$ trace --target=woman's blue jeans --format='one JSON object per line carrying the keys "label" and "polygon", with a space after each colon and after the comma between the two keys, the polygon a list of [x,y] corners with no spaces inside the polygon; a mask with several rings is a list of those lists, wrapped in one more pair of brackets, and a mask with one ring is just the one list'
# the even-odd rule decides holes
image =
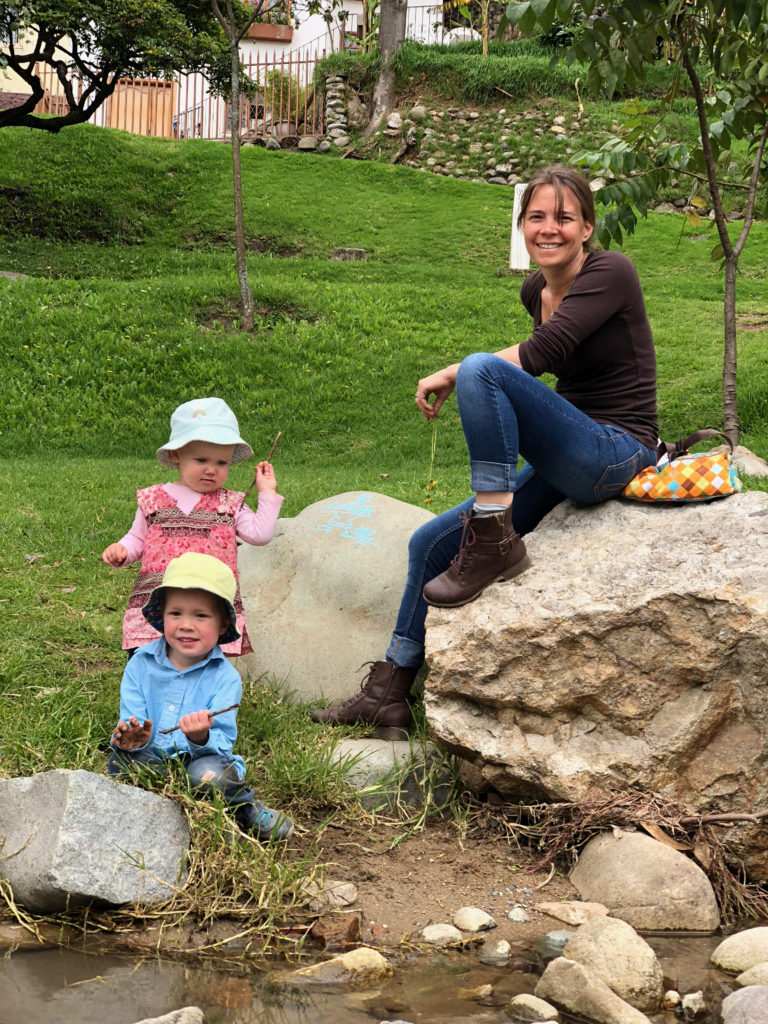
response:
{"label": "woman's blue jeans", "polygon": [[[618,496],[626,484],[642,469],[656,462],[656,452],[622,429],[594,421],[546,385],[517,366],[495,355],[480,353],[466,358],[459,368],[456,384],[457,400],[470,458],[471,484],[474,491],[513,492],[512,518],[515,531],[522,536],[534,529],[543,517],[567,497],[584,504],[595,504]],[[447,569],[459,548],[463,526],[459,514],[471,511],[475,496],[421,526],[410,538],[407,580],[387,658],[402,667],[417,668],[423,663],[427,605],[422,596],[424,584]],[[525,458],[525,465],[518,471],[518,456]]]}

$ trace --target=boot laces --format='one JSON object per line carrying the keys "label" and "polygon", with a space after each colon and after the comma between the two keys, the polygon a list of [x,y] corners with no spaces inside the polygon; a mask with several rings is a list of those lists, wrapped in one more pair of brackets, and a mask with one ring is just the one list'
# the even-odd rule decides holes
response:
{"label": "boot laces", "polygon": [[465,511],[461,511],[459,518],[463,526],[462,534],[458,553],[454,557],[451,562],[451,566],[458,574],[462,571],[464,562],[468,552],[475,542],[475,531],[471,524],[471,517]]}
{"label": "boot laces", "polygon": [[360,685],[360,690],[345,700],[334,709],[337,713],[347,709],[359,700],[361,693],[364,693],[370,682],[376,665],[374,661],[364,662],[359,668],[358,672],[369,666],[368,671],[362,679]]}

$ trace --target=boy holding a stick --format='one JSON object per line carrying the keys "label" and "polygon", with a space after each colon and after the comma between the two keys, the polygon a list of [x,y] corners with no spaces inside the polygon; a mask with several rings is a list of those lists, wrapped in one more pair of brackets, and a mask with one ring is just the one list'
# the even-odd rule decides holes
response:
{"label": "boy holding a stick", "polygon": [[127,774],[134,765],[162,766],[169,758],[180,760],[194,787],[204,792],[220,791],[241,829],[261,840],[287,840],[294,826],[286,816],[265,806],[243,782],[246,767],[242,758],[232,753],[237,734],[236,711],[241,699],[241,677],[224,656],[220,645],[238,639],[234,601],[236,583],[231,569],[214,556],[189,551],[169,562],[160,585],[154,589],[142,610],[144,617],[162,636],[138,649],[125,668],[120,689],[120,719],[111,737],[108,771],[111,776]]}

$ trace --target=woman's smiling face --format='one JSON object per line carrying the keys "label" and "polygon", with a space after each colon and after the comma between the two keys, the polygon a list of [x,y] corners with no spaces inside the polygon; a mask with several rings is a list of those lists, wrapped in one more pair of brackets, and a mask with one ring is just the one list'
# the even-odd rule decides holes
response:
{"label": "woman's smiling face", "polygon": [[558,210],[558,196],[554,185],[544,184],[535,188],[526,212],[523,227],[524,242],[531,259],[542,268],[565,269],[572,265],[577,267],[581,264],[585,243],[591,235],[594,226],[584,219],[578,199],[570,189],[565,188],[562,192],[562,206]]}

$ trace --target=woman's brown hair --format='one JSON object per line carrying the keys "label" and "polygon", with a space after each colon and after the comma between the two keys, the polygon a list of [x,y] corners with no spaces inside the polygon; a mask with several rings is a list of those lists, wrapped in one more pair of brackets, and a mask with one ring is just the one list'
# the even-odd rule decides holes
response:
{"label": "woman's brown hair", "polygon": [[[596,221],[593,193],[586,179],[579,173],[573,169],[564,165],[553,165],[541,169],[534,174],[528,182],[521,203],[517,224],[518,228],[522,228],[529,206],[536,188],[543,185],[549,185],[554,188],[556,195],[556,210],[558,217],[562,215],[565,189],[570,191],[575,197],[579,205],[581,214],[585,222],[594,226]],[[585,252],[591,248],[590,240],[584,243]]]}

